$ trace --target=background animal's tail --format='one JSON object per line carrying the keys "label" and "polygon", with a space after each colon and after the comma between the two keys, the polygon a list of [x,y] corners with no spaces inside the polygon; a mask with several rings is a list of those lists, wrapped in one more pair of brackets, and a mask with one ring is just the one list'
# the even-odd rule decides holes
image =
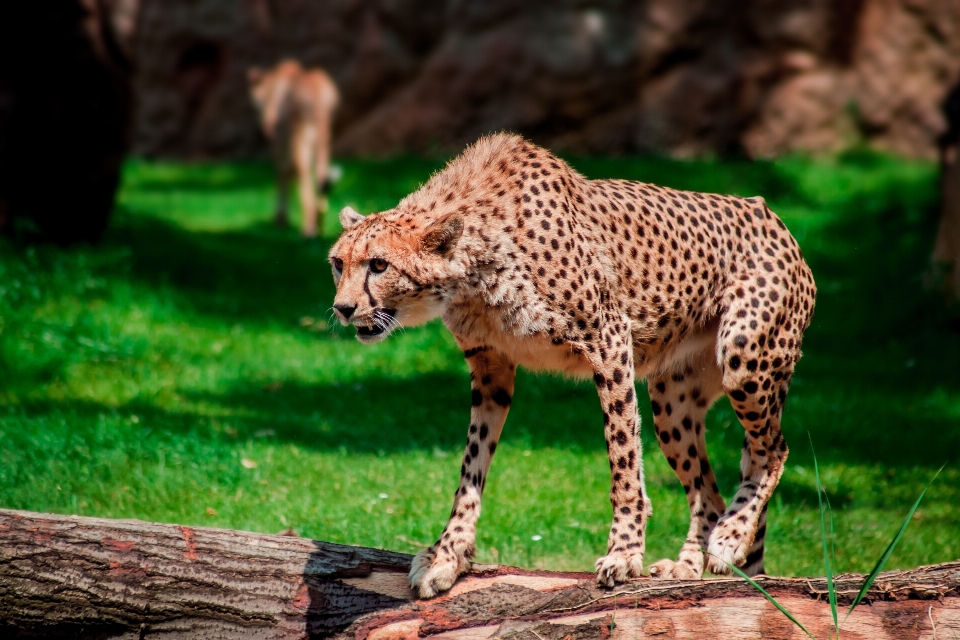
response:
{"label": "background animal's tail", "polygon": [[[334,112],[339,102],[339,93],[334,82],[325,74],[321,74],[317,89],[317,107],[315,115],[317,119],[317,136],[315,141],[314,160],[314,168],[317,192],[322,196],[328,194],[333,183],[340,175],[331,175],[330,154],[330,149],[332,145],[332,128]],[[325,199],[321,199],[321,209],[326,209]]]}

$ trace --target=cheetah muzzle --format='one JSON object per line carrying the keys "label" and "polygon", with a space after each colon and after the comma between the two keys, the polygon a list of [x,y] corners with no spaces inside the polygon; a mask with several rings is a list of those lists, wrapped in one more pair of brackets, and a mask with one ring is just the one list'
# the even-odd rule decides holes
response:
{"label": "cheetah muzzle", "polygon": [[[783,407],[804,334],[813,314],[816,288],[795,239],[762,199],[687,192],[624,180],[587,180],[558,158],[516,136],[501,134],[481,139],[391,210],[365,217],[347,207],[339,215],[344,232],[329,254],[337,290],[334,308],[342,324],[354,324],[360,342],[377,343],[397,328],[441,318],[462,350],[471,372],[471,416],[461,473],[450,520],[435,544],[416,555],[409,576],[411,587],[424,599],[448,590],[471,567],[483,488],[512,401],[516,366],[592,379],[600,400],[611,473],[612,522],[605,555],[596,562],[597,583],[608,586],[642,576],[646,525],[652,512],[644,484],[635,380],[646,379],[658,445],[686,491],[690,514],[690,530],[676,560],[662,559],[649,567],[652,577],[699,580],[706,570],[725,575],[733,564],[752,576],[763,571],[767,504],[781,476],[788,452],[780,427]],[[712,403],[726,394],[745,430],[739,487],[729,504],[722,498],[706,453],[705,416]]]}
{"label": "cheetah muzzle", "polygon": [[357,330],[357,339],[362,342],[369,344],[376,342],[384,338],[398,326],[395,319],[396,309],[377,309],[373,311],[369,324],[362,324],[358,322],[353,323]]}

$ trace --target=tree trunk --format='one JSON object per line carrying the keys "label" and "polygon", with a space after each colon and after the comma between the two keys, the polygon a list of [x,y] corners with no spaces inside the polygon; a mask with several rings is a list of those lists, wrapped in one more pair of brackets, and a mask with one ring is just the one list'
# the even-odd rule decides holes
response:
{"label": "tree trunk", "polygon": [[931,257],[931,265],[927,279],[933,286],[942,289],[949,299],[955,302],[960,302],[960,83],[958,83],[949,92],[942,106],[948,129],[938,138],[938,144],[940,159],[940,188],[941,214],[934,246]]}
{"label": "tree trunk", "polygon": [[[376,640],[412,638],[501,638],[536,640],[567,638],[802,638],[803,634],[741,578],[681,582],[640,579],[613,590],[597,589],[592,574],[533,571],[496,565],[478,565],[447,594],[429,601],[416,601],[406,585],[410,555],[281,536],[192,527],[0,510],[0,633],[1,637],[144,638],[277,638],[337,637]],[[952,638],[960,634],[960,561],[916,570],[881,574],[867,599],[845,623],[843,638],[897,639]],[[831,617],[823,578],[761,578],[761,583],[819,639],[830,636]],[[840,599],[848,604],[860,587],[862,576],[846,575],[837,580]]]}
{"label": "tree trunk", "polygon": [[12,234],[24,240],[43,240],[66,244],[83,241],[96,242],[106,228],[120,179],[121,164],[127,149],[133,102],[131,90],[132,67],[118,39],[113,19],[130,0],[43,0],[23,2],[0,2],[0,233]]}
{"label": "tree trunk", "polygon": [[942,163],[941,187],[941,216],[932,256],[934,284],[942,288],[949,298],[956,302],[960,302],[960,159],[955,146],[950,157]]}

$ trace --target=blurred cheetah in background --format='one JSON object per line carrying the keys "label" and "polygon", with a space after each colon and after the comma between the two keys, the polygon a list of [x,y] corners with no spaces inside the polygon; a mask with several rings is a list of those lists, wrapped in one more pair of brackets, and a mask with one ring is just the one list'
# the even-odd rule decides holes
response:
{"label": "blurred cheetah in background", "polygon": [[[644,486],[634,379],[646,377],[659,445],[686,490],[691,517],[689,533],[676,561],[663,559],[649,567],[653,577],[701,579],[705,566],[714,573],[728,574],[728,562],[753,575],[762,572],[767,503],[781,476],[788,451],[779,427],[786,394],[814,308],[815,284],[795,239],[762,199],[687,192],[637,182],[586,179],[555,156],[517,136],[502,134],[481,139],[391,210],[364,217],[347,207],[340,215],[345,232],[329,253],[337,288],[334,308],[343,324],[355,324],[360,342],[382,341],[394,328],[441,317],[462,350],[471,370],[472,408],[467,444],[451,517],[438,542],[417,554],[409,574],[412,587],[425,599],[446,590],[470,568],[483,487],[512,398],[516,365],[593,378],[601,403],[612,479],[610,497],[614,512],[606,555],[596,562],[597,583],[608,586],[642,575],[646,522],[652,510]],[[707,455],[703,420],[710,405],[726,393],[745,430],[739,489],[728,507],[721,498]]]}
{"label": "blurred cheetah in background", "polygon": [[275,221],[279,226],[288,226],[288,194],[291,179],[296,178],[303,219],[301,232],[304,237],[313,237],[323,229],[323,216],[327,207],[326,194],[330,186],[330,153],[333,115],[339,101],[339,95],[335,84],[326,72],[320,69],[304,69],[296,60],[284,60],[271,69],[250,68],[247,74],[251,97],[258,113],[262,130],[269,142],[277,176],[277,201]]}

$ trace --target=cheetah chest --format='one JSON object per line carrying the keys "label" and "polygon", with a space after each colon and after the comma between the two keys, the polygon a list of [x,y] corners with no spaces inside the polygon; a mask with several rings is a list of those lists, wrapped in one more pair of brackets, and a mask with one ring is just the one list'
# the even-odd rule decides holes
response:
{"label": "cheetah chest", "polygon": [[553,372],[573,377],[589,377],[593,375],[593,368],[589,362],[575,346],[568,343],[556,344],[545,330],[526,334],[509,331],[509,319],[501,317],[504,312],[479,304],[467,304],[458,306],[445,315],[444,323],[457,338],[461,345],[467,348],[481,346],[492,347],[505,355],[513,362],[529,370]]}

